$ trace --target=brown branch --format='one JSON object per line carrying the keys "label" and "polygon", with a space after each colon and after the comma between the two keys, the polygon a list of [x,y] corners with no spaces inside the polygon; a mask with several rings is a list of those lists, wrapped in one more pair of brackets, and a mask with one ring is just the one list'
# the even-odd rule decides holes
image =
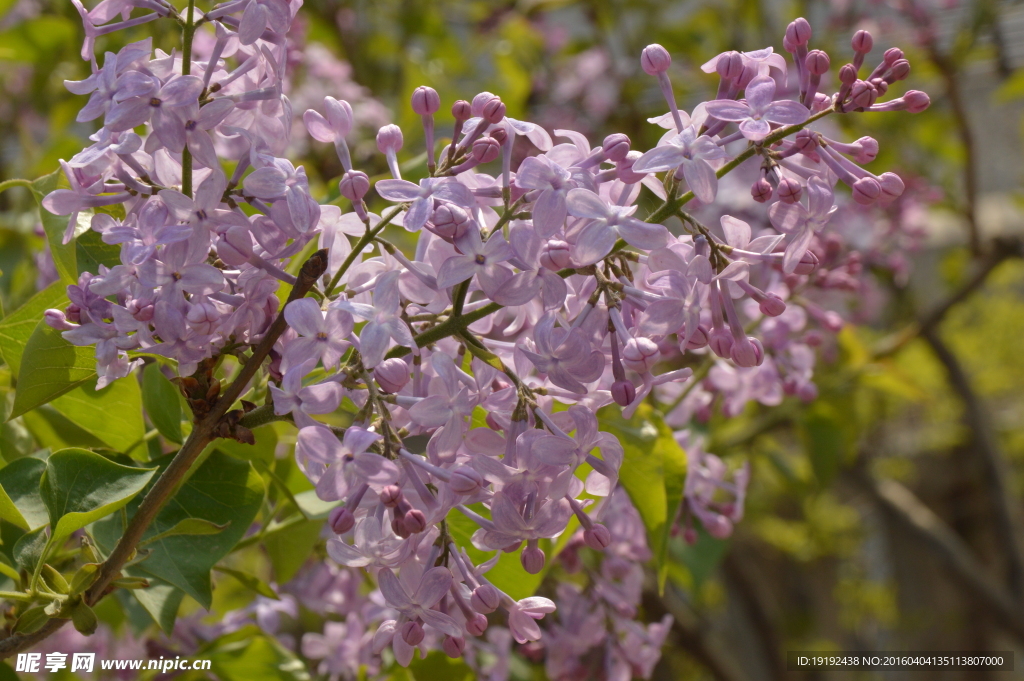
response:
{"label": "brown branch", "polygon": [[1024,534],[1017,508],[1017,502],[1006,483],[1012,478],[984,406],[976,394],[965,370],[953,351],[941,340],[937,329],[931,329],[922,335],[947,371],[950,385],[963,402],[965,410],[964,419],[971,432],[975,451],[979,456],[987,492],[996,519],[995,526],[1008,559],[1008,578],[1010,589],[1016,598],[1018,607],[1024,605],[1024,546],[1020,543]]}
{"label": "brown branch", "polygon": [[[146,495],[112,552],[102,565],[97,578],[85,595],[86,603],[93,605],[109,592],[110,585],[120,574],[121,569],[132,557],[147,528],[174,493],[192,465],[208,444],[219,437],[223,418],[254,376],[287,326],[283,309],[291,302],[306,295],[326,269],[328,256],[326,249],[313,254],[302,266],[295,284],[286,302],[242,369],[229,386],[220,395],[207,414],[199,421],[177,454]],[[62,627],[68,619],[51,618],[41,629],[29,634],[14,634],[0,641],[0,659],[4,659],[33,646],[45,639]]]}
{"label": "brown branch", "polygon": [[776,626],[767,610],[754,580],[737,556],[737,548],[735,545],[727,554],[722,564],[723,572],[728,582],[740,598],[742,608],[746,611],[752,625],[761,641],[763,652],[771,678],[775,681],[784,681],[787,677],[786,662],[782,654],[783,644]]}
{"label": "brown branch", "polygon": [[967,544],[940,518],[903,485],[892,480],[873,480],[862,474],[852,476],[858,486],[867,492],[873,501],[904,527],[924,542],[939,558],[977,603],[989,611],[997,622],[1020,640],[1024,642],[1024,620],[1016,600],[999,582],[989,575]]}

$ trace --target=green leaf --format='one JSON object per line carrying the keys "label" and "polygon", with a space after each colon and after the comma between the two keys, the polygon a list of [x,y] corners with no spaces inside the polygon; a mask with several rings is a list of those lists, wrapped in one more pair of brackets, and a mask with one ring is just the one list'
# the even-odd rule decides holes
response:
{"label": "green leaf", "polygon": [[178,390],[162,373],[157,363],[151,363],[144,368],[143,375],[142,399],[147,415],[157,430],[166,438],[171,441],[179,444],[183,442],[181,430],[181,407]]}
{"label": "green leaf", "polygon": [[[158,515],[142,539],[154,537],[175,527],[184,519],[200,518],[219,525],[229,525],[224,531],[211,535],[189,535],[167,536],[146,546],[151,552],[132,574],[157,577],[182,590],[206,608],[210,608],[212,597],[210,571],[217,562],[227,555],[244,535],[261,507],[265,492],[263,481],[249,463],[240,461],[214,450]],[[95,525],[93,529],[97,542],[104,551],[111,551],[122,531],[120,515],[115,515]],[[166,456],[154,462],[162,468],[169,464],[172,456]],[[132,516],[141,500],[137,500],[128,505],[128,516]]]}
{"label": "green leaf", "polygon": [[14,627],[14,633],[28,634],[40,629],[50,617],[46,612],[45,607],[39,606],[26,610],[18,619]]}
{"label": "green leaf", "polygon": [[95,382],[90,381],[52,401],[52,406],[76,425],[89,433],[117,452],[127,452],[141,441],[146,431],[142,417],[142,399],[138,382],[132,375],[98,390],[95,389]]}
{"label": "green leaf", "polygon": [[24,529],[32,530],[46,525],[49,521],[47,510],[40,494],[40,482],[47,465],[43,460],[30,457],[24,457],[9,464],[0,470],[0,485],[17,510],[26,524],[21,525],[6,516],[2,518]]}
{"label": "green leaf", "polygon": [[112,513],[127,504],[142,490],[154,475],[156,469],[145,469],[123,466],[92,452],[81,449],[67,449],[56,452],[49,457],[40,486],[41,495],[48,511],[51,525],[53,529],[51,541],[55,546],[73,532]]}
{"label": "green leaf", "polygon": [[86,604],[83,600],[79,600],[71,609],[71,617],[74,628],[80,633],[88,636],[94,633],[98,625],[98,620],[92,608]]}
{"label": "green leaf", "polygon": [[120,260],[120,246],[103,242],[100,233],[90,230],[81,234],[75,241],[77,264],[77,273],[88,272],[97,273],[101,264],[110,268],[122,264]]}
{"label": "green leaf", "polygon": [[48,564],[43,566],[40,574],[45,584],[52,592],[65,595],[70,594],[70,586],[62,574],[54,568]]}
{"label": "green leaf", "polygon": [[307,520],[290,527],[285,531],[278,532],[267,535],[262,542],[270,560],[277,583],[284,584],[292,578],[311,556],[314,547],[319,539],[323,521]]}
{"label": "green leaf", "polygon": [[69,216],[57,216],[50,213],[41,205],[45,196],[56,189],[70,187],[62,169],[58,169],[33,181],[31,190],[39,206],[40,218],[49,243],[52,256],[58,273],[65,284],[77,284],[78,274],[75,242],[64,244],[63,239],[69,220]]}
{"label": "green leaf", "polygon": [[141,542],[140,546],[160,540],[166,537],[182,535],[205,535],[216,534],[226,529],[230,524],[219,525],[210,521],[200,518],[185,518],[168,530],[152,537]]}
{"label": "green leaf", "polygon": [[624,420],[618,407],[606,407],[598,413],[600,427],[618,438],[624,449],[624,460],[620,470],[620,482],[627,492],[643,521],[647,532],[648,543],[653,555],[659,578],[659,589],[663,589],[668,573],[668,552],[671,529],[677,509],[682,499],[686,470],[686,455],[674,437],[672,431],[649,405],[643,404],[629,421]]}
{"label": "green leaf", "polygon": [[201,656],[210,660],[212,664],[211,671],[213,676],[223,681],[309,681],[310,677],[303,662],[274,639],[265,635],[253,626],[248,626],[214,641],[206,648],[199,651]]}
{"label": "green leaf", "polygon": [[342,501],[323,501],[317,495],[315,490],[307,490],[294,494],[294,498],[300,510],[306,518],[313,520],[322,520],[328,517],[330,510],[339,505]]}
{"label": "green leaf", "polygon": [[41,558],[48,541],[44,526],[25,534],[18,540],[13,549],[13,557],[17,565],[28,572],[33,573]]}
{"label": "green leaf", "polygon": [[34,439],[38,447],[46,448],[53,451],[74,447],[89,449],[106,448],[105,444],[93,435],[77,425],[48,404],[36,408],[17,418],[23,424]]}
{"label": "green leaf", "polygon": [[838,471],[841,462],[849,448],[846,430],[837,410],[823,400],[820,400],[803,413],[799,426],[800,435],[808,455],[816,478],[823,487],[829,485]]}
{"label": "green leaf", "polygon": [[[518,600],[534,595],[542,581],[551,561],[547,562],[544,570],[537,574],[529,574],[523,567],[518,553],[501,553],[498,561],[486,575],[487,579],[514,599]],[[494,553],[482,551],[473,546],[470,540],[472,535],[478,528],[475,522],[468,518],[455,508],[447,516],[448,529],[458,546],[464,547],[475,564],[481,563],[493,557]],[[487,511],[482,508],[472,508],[483,516]]]}
{"label": "green leaf", "polygon": [[[164,581],[147,575],[150,584],[148,588],[131,590],[131,594],[165,633],[170,634],[173,630],[176,617],[182,601],[185,595],[183,591]],[[130,573],[135,574],[137,570],[129,569]]]}
{"label": "green leaf", "polygon": [[76,595],[83,592],[89,588],[95,580],[99,573],[100,564],[96,563],[87,563],[77,570],[73,576],[70,585],[70,593]]}
{"label": "green leaf", "polygon": [[66,296],[66,283],[54,282],[34,295],[16,310],[7,315],[0,323],[0,352],[14,375],[18,374],[24,349],[46,310],[52,308],[64,309],[69,302]]}
{"label": "green leaf", "polygon": [[77,347],[64,340],[59,332],[40,321],[26,344],[19,373],[14,405],[10,419],[21,415],[66,393],[95,376],[95,349],[91,347]]}
{"label": "green leaf", "polygon": [[262,596],[275,600],[280,600],[276,592],[268,585],[257,577],[253,575],[229,568],[221,566],[216,566],[212,569],[216,571],[230,576],[248,589]]}
{"label": "green leaf", "polygon": [[415,681],[473,681],[476,677],[474,672],[462,658],[452,659],[440,650],[434,650],[429,653],[426,658],[416,658],[408,665]]}
{"label": "green leaf", "polygon": [[28,521],[26,520],[5,490],[0,485],[0,519],[5,520],[27,531],[29,527]]}

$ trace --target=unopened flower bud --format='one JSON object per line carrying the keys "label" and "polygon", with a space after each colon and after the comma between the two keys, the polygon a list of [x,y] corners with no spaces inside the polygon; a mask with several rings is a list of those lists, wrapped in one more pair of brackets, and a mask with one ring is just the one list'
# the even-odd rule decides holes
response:
{"label": "unopened flower bud", "polygon": [[830,66],[830,60],[827,54],[821,50],[812,50],[806,55],[805,64],[809,72],[814,75],[821,75],[826,74]]}
{"label": "unopened flower bud", "polygon": [[584,542],[591,548],[595,550],[602,551],[610,545],[611,541],[611,535],[609,530],[603,524],[595,523],[591,528],[584,531]]}
{"label": "unopened flower bud", "polygon": [[546,560],[544,552],[538,547],[532,547],[528,546],[521,554],[521,563],[524,569],[530,574],[538,574],[543,570]]}
{"label": "unopened flower bud", "polygon": [[446,239],[454,239],[462,236],[469,227],[470,217],[465,210],[453,204],[443,203],[433,213],[431,221],[437,234]]}
{"label": "unopened flower bud", "polygon": [[466,642],[463,637],[459,637],[445,636],[445,637],[442,643],[442,649],[449,658],[456,659],[461,657],[466,646]]}
{"label": "unopened flower bud", "polygon": [[229,266],[237,267],[247,262],[253,253],[252,238],[249,229],[240,225],[236,225],[227,230],[219,239],[217,245],[217,253],[219,258]]}
{"label": "unopened flower bud", "polygon": [[688,341],[685,349],[690,350],[696,350],[707,346],[709,342],[709,332],[707,328],[702,325],[698,325],[697,329],[691,334]]}
{"label": "unopened flower bud", "polygon": [[500,606],[500,595],[495,587],[489,584],[482,584],[473,590],[470,601],[472,608],[478,612],[485,615],[495,611]]}
{"label": "unopened flower bud", "polygon": [[378,132],[376,138],[377,147],[381,153],[396,152],[402,148],[403,144],[403,135],[401,129],[396,125],[390,124],[381,127]]}
{"label": "unopened flower bud", "polygon": [[641,374],[649,372],[658,360],[659,355],[657,344],[645,337],[636,337],[630,339],[623,347],[621,356],[624,364],[627,368]]}
{"label": "unopened flower bud", "polygon": [[706,517],[702,519],[705,528],[711,536],[717,539],[726,539],[731,535],[733,528],[732,523],[724,516],[717,514],[707,514],[711,517]]}
{"label": "unopened flower bud", "polygon": [[731,351],[733,343],[733,337],[726,328],[718,328],[711,331],[709,339],[709,345],[714,353],[720,357],[728,359],[731,355]]}
{"label": "unopened flower bud", "polygon": [[498,128],[492,131],[487,135],[494,140],[500,145],[504,145],[508,138],[508,132],[503,128]]}
{"label": "unopened flower bud", "polygon": [[651,44],[644,48],[641,57],[641,66],[645,73],[654,76],[663,73],[668,70],[671,64],[671,57],[668,51],[664,47],[659,44]]}
{"label": "unopened flower bud", "polygon": [[869,81],[858,80],[853,85],[851,89],[851,99],[852,103],[855,108],[865,108],[871,106],[877,98],[877,90]]}
{"label": "unopened flower bud", "polygon": [[481,137],[472,144],[471,156],[473,160],[479,163],[487,163],[493,161],[500,155],[501,147],[500,143],[492,137]]}
{"label": "unopened flower bud", "polygon": [[616,163],[616,170],[617,178],[626,184],[634,184],[640,182],[646,177],[647,173],[638,173],[633,170],[633,166],[638,159],[643,155],[639,150],[632,150],[627,153],[624,159]]}
{"label": "unopened flower bud", "polygon": [[881,195],[881,186],[879,182],[872,177],[863,177],[854,182],[852,189],[853,200],[862,205],[872,205]]}
{"label": "unopened flower bud", "polygon": [[804,254],[794,270],[794,274],[803,275],[811,274],[817,267],[819,262],[817,256],[812,251],[808,250]]}
{"label": "unopened flower bud", "polygon": [[355,521],[354,515],[346,507],[340,506],[331,510],[328,517],[328,522],[333,532],[339,535],[343,534],[351,530],[354,525]]}
{"label": "unopened flower bud", "polygon": [[607,159],[613,162],[617,163],[625,159],[630,150],[630,141],[629,137],[621,133],[615,133],[607,136],[603,141],[602,149]]}
{"label": "unopened flower bud", "polygon": [[892,200],[901,196],[904,191],[905,187],[904,183],[900,177],[894,173],[890,172],[885,172],[878,177],[883,199],[888,200]]}
{"label": "unopened flower bud", "polygon": [[906,110],[910,113],[919,113],[927,109],[930,104],[930,98],[926,93],[915,90],[910,90],[904,94],[903,99],[907,105]]}
{"label": "unopened flower bud", "polygon": [[64,331],[76,328],[74,324],[69,323],[64,312],[57,309],[47,309],[44,314],[44,319],[47,325],[56,330],[60,331]]}
{"label": "unopened flower bud", "polygon": [[866,54],[870,52],[873,47],[873,38],[870,32],[863,30],[858,30],[854,35],[851,41],[851,46],[855,53]]}
{"label": "unopened flower bud", "polygon": [[757,366],[758,362],[757,353],[752,343],[750,338],[745,338],[741,339],[735,339],[730,350],[730,356],[734,363],[741,367],[747,368]]}
{"label": "unopened flower bud", "polygon": [[796,393],[799,398],[800,399],[805,402],[810,402],[815,400],[818,395],[818,390],[815,384],[811,382],[808,382],[801,385],[798,389]]}
{"label": "unopened flower bud", "polygon": [[785,176],[779,183],[777,190],[778,196],[782,202],[791,204],[796,203],[800,200],[802,193],[802,185],[796,180]]}
{"label": "unopened flower bud", "polygon": [[438,93],[433,88],[426,86],[419,86],[414,90],[411,100],[412,109],[418,115],[431,115],[437,112],[440,108],[440,99]]}
{"label": "unopened flower bud", "polygon": [[790,23],[787,27],[785,37],[788,42],[795,47],[806,45],[812,37],[812,30],[808,21],[804,18],[800,17]]}
{"label": "unopened flower bud", "polygon": [[380,500],[387,508],[395,508],[401,502],[403,495],[401,488],[396,485],[388,485],[383,488],[379,495]]}
{"label": "unopened flower bud", "polygon": [[497,96],[493,96],[481,107],[481,116],[491,124],[495,124],[499,123],[504,119],[506,112],[506,105]]}
{"label": "unopened flower bud", "polygon": [[620,380],[613,383],[611,389],[611,394],[615,403],[623,407],[630,405],[636,399],[636,391],[634,385],[627,380]]}
{"label": "unopened flower bud", "polygon": [[475,613],[467,619],[466,626],[467,632],[474,636],[481,636],[485,633],[488,626],[488,621],[485,615],[479,613]]}
{"label": "unopened flower bud", "polygon": [[696,544],[699,538],[698,534],[693,527],[686,527],[683,533],[683,537],[687,544],[691,545],[691,546]]}
{"label": "unopened flower bud", "polygon": [[454,118],[458,121],[466,121],[472,117],[472,105],[465,100],[457,100],[453,105],[451,111]]}
{"label": "unopened flower bud", "polygon": [[904,58],[904,53],[900,48],[894,47],[888,49],[884,54],[884,61],[887,65],[891,66],[900,60]]}
{"label": "unopened flower bud", "polygon": [[857,79],[857,70],[854,65],[848,63],[840,68],[838,76],[841,83],[848,86],[852,85]]}
{"label": "unopened flower bud", "polygon": [[342,196],[354,202],[359,202],[369,192],[370,186],[370,182],[368,177],[365,172],[354,170],[349,170],[344,173],[339,182],[339,191]]}
{"label": "unopened flower bud", "polygon": [[397,358],[389,358],[384,360],[374,368],[374,378],[383,391],[387,393],[398,393],[408,382],[410,378],[409,366],[404,360]]}
{"label": "unopened flower bud", "polygon": [[742,56],[738,51],[730,51],[721,55],[716,64],[716,69],[718,73],[723,79],[728,80],[736,81],[742,76],[744,67]]}
{"label": "unopened flower bud", "polygon": [[402,626],[400,630],[400,635],[405,642],[411,646],[416,646],[424,640],[425,633],[421,624],[417,621],[407,621]]}
{"label": "unopened flower bud", "polygon": [[548,269],[556,272],[570,266],[571,262],[570,247],[568,243],[558,240],[549,240],[543,247],[541,252],[540,259],[541,265]]}
{"label": "unopened flower bud", "polygon": [[413,509],[406,513],[403,520],[406,528],[411,534],[416,534],[424,531],[427,526],[425,516],[421,510]]}
{"label": "unopened flower bud", "polygon": [[777,295],[773,293],[767,293],[764,299],[759,304],[759,308],[762,313],[768,316],[775,317],[781,315],[786,309],[786,303]]}
{"label": "unopened flower bud", "polygon": [[906,79],[909,75],[911,71],[911,66],[908,60],[902,59],[894,63],[890,68],[890,73],[887,79],[891,82],[900,81]]}
{"label": "unopened flower bud", "polygon": [[771,199],[773,193],[773,189],[771,185],[763,176],[753,183],[750,190],[751,195],[754,200],[759,203],[764,203]]}
{"label": "unopened flower bud", "polygon": [[472,494],[478,490],[484,485],[484,481],[481,475],[475,470],[468,466],[460,466],[452,470],[449,485],[452,490],[458,494],[465,495]]}

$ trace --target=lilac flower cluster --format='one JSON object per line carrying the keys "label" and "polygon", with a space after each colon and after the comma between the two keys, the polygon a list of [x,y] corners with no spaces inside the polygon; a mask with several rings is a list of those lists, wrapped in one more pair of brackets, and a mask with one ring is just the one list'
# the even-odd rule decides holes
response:
{"label": "lilac flower cluster", "polygon": [[[834,113],[925,108],[928,96],[916,91],[878,102],[910,69],[896,47],[862,80],[859,74],[872,37],[861,31],[853,39],[854,61],[840,69],[836,93],[822,92],[829,56],[808,48],[811,27],[801,18],[789,25],[784,42],[796,68],[770,49],[720,54],[703,68],[720,76],[717,97],[687,112],[678,109],[669,78],[670,55],[658,44],[645,48],[640,63],[660,84],[670,112],[652,121],[668,129],[656,148],[641,153],[620,133],[594,146],[578,131],[545,129],[510,117],[500,97],[487,92],[453,103],[451,141],[436,152],[438,93],[418,87],[411,98],[426,140],[426,177],[403,180],[398,160],[404,141],[402,129],[385,124],[375,139],[393,177],[375,182],[354,165],[350,142],[355,113],[348,102],[328,96],[301,117],[312,140],[335,148],[343,172],[337,186],[350,211],[314,200],[304,170],[283,157],[294,122],[285,87],[289,28],[301,0],[234,0],[181,13],[164,0],[104,0],[89,12],[75,1],[87,29],[83,56],[93,62],[93,76],[66,85],[89,99],[78,120],[103,122],[88,148],[62,164],[70,186],[47,195],[44,207],[69,219],[66,243],[87,227],[121,248],[120,264],[82,275],[65,310],[48,310],[46,320],[74,345],[95,346],[99,387],[127,375],[146,353],[170,359],[187,378],[206,360],[245,351],[265,337],[279,312],[288,325],[249,393],[271,418],[290,420],[299,428],[294,457],[322,500],[333,503],[327,552],[344,570],[329,569],[333,580],[363,568],[380,588],[376,603],[341,607],[348,620],[300,643],[329,676],[387,649],[402,666],[434,647],[455,658],[509,645],[507,637],[487,635],[491,613],[502,611],[512,639],[523,645],[543,638],[538,621],[557,608],[547,597],[511,598],[485,576],[503,553],[517,553],[526,573],[543,572],[550,556],[543,549],[575,519],[581,529],[564,558],[583,547],[607,554],[585,593],[563,585],[548,665],[554,679],[577,676],[580,661],[567,651],[605,646],[610,679],[650,673],[669,624],[633,624],[646,556],[638,527],[617,527],[633,517],[617,483],[625,452],[616,437],[600,430],[596,410],[615,403],[627,419],[654,396],[682,408],[702,379],[735,386],[726,413],[781,390],[812,398],[813,349],[789,341],[809,323],[834,332],[843,320],[800,295],[822,263],[813,246],[835,210],[835,185],[845,182],[859,204],[887,203],[902,194],[903,184],[894,173],[873,174],[861,167],[878,151],[870,137],[845,144],[814,130],[814,122]],[[720,538],[741,518],[748,469],[733,473],[693,443],[680,521],[691,540],[694,517]],[[726,214],[711,229],[683,209],[689,201],[715,202],[720,177],[755,156],[762,170],[750,193],[769,206],[770,230]],[[166,17],[186,27],[185,52],[165,54],[144,40],[94,60],[94,41],[113,31]],[[328,250],[327,271],[311,292],[280,309],[279,286],[295,284],[294,266],[316,246]],[[477,565],[449,531],[452,512],[477,525],[471,544],[495,557]],[[402,227],[417,241],[411,257],[382,236],[388,226]],[[317,417],[342,411],[345,398],[356,406],[347,429],[331,428]],[[515,137],[523,137],[539,151],[512,168]],[[637,214],[642,186],[663,202],[642,220]],[[190,49],[195,29],[207,30],[202,59]],[[372,192],[393,206],[377,215],[367,203]],[[593,636],[562,647],[584,626]],[[687,421],[669,413],[685,442]]]}

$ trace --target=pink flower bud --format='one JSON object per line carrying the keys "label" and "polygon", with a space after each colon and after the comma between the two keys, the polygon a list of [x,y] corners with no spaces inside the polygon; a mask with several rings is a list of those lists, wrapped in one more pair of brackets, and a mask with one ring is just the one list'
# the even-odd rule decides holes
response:
{"label": "pink flower bud", "polygon": [[809,22],[805,18],[800,17],[790,23],[787,27],[785,37],[791,45],[797,47],[802,46],[807,44],[811,38],[812,32]]}
{"label": "pink flower bud", "polygon": [[859,80],[853,84],[851,91],[851,100],[855,108],[866,108],[874,104],[878,96],[878,92],[874,85],[867,81]]}
{"label": "pink flower bud", "polygon": [[791,204],[796,203],[800,200],[802,193],[802,185],[796,180],[785,176],[779,183],[777,190],[779,199],[783,202]]}
{"label": "pink flower bud", "polygon": [[733,528],[732,523],[725,517],[721,515],[715,514],[710,517],[703,519],[703,523],[706,529],[711,536],[717,539],[726,539],[731,535]]}
{"label": "pink flower bud", "polygon": [[467,212],[454,204],[444,203],[434,211],[431,221],[437,234],[446,239],[454,239],[463,235],[469,226],[470,218]]}
{"label": "pink flower bud", "polygon": [[433,88],[426,86],[419,86],[413,92],[411,100],[412,109],[418,116],[431,115],[437,112],[440,108],[440,99],[438,93]]}
{"label": "pink flower bud", "polygon": [[395,535],[401,538],[408,538],[412,533],[405,527],[404,520],[401,516],[397,516],[392,519],[391,527]]}
{"label": "pink flower bud", "polygon": [[456,659],[461,657],[466,646],[466,640],[462,637],[457,637],[445,636],[445,637],[442,643],[442,649],[449,658]]}
{"label": "pink flower bud", "polygon": [[474,636],[481,636],[485,633],[488,626],[488,621],[485,615],[478,613],[474,613],[471,617],[467,619],[466,626],[467,632]]}
{"label": "pink flower bud", "polygon": [[749,368],[758,365],[758,360],[757,353],[749,337],[744,339],[734,340],[730,351],[730,355],[734,363],[741,367]]}
{"label": "pink flower bud", "polygon": [[770,183],[764,178],[760,178],[752,184],[750,191],[752,198],[759,203],[764,203],[771,199],[773,193],[773,189]]}
{"label": "pink flower bud", "polygon": [[389,508],[395,508],[401,502],[403,495],[401,488],[396,485],[388,485],[382,489],[379,495],[380,502]]}
{"label": "pink flower bud", "polygon": [[740,78],[743,72],[743,61],[742,56],[739,52],[733,51],[724,53],[720,56],[716,64],[716,69],[721,78],[734,81]]}
{"label": "pink flower bud", "polygon": [[786,310],[786,303],[777,295],[773,293],[768,293],[763,301],[760,301],[759,308],[762,313],[768,316],[775,317],[780,315]]}
{"label": "pink flower bud", "polygon": [[412,534],[416,534],[424,531],[427,526],[425,516],[422,511],[416,509],[412,509],[405,514],[403,521],[407,531]]}
{"label": "pink flower bud", "polygon": [[685,349],[690,350],[696,350],[707,346],[709,342],[709,332],[707,328],[702,325],[698,325],[697,329],[690,336]]}
{"label": "pink flower bud", "polygon": [[602,149],[607,159],[613,162],[617,163],[625,159],[630,150],[630,138],[624,134],[619,133],[615,133],[607,136],[603,141]]}
{"label": "pink flower bud", "polygon": [[544,552],[538,547],[528,547],[521,552],[521,563],[524,569],[530,574],[538,574],[543,570],[546,560]]}
{"label": "pink flower bud", "polygon": [[901,178],[893,172],[884,172],[879,177],[879,182],[884,200],[892,200],[898,198],[904,192],[905,186]]}
{"label": "pink flower bud", "polygon": [[351,530],[354,525],[355,521],[354,515],[346,507],[340,506],[331,510],[328,517],[328,522],[333,532],[339,535],[343,534]]}
{"label": "pink flower bud", "polygon": [[857,70],[854,65],[848,63],[841,67],[838,75],[840,82],[848,86],[852,85],[857,79]]}
{"label": "pink flower bud", "polygon": [[859,179],[853,184],[852,189],[853,200],[862,205],[871,205],[881,196],[881,185],[877,180],[871,177],[864,177]]}
{"label": "pink flower bud", "polygon": [[398,358],[390,358],[384,360],[374,368],[374,378],[383,391],[387,393],[398,393],[407,384],[410,379],[409,365],[403,360]]}
{"label": "pink flower bud", "polygon": [[501,145],[497,140],[492,137],[481,137],[472,144],[471,157],[479,163],[487,163],[497,159],[500,154],[501,149]]}
{"label": "pink flower bud", "polygon": [[422,625],[417,621],[407,621],[402,626],[400,630],[400,635],[405,642],[411,646],[416,646],[423,641],[425,634]]}
{"label": "pink flower bud", "polygon": [[493,96],[481,107],[481,116],[487,121],[492,124],[498,124],[504,119],[506,112],[506,106],[497,96]]}
{"label": "pink flower bud", "polygon": [[470,601],[472,608],[478,612],[486,615],[496,610],[500,604],[500,595],[495,587],[489,584],[482,584],[473,590]]}
{"label": "pink flower bud", "polygon": [[800,399],[805,402],[810,402],[816,399],[818,395],[818,389],[814,383],[808,382],[800,386],[796,393],[799,398]]}
{"label": "pink flower bud", "polygon": [[634,184],[643,180],[647,174],[634,172],[632,168],[635,163],[642,155],[641,151],[634,150],[628,152],[623,160],[616,163],[616,172],[618,179],[627,184]]}
{"label": "pink flower bud", "polygon": [[869,53],[873,47],[873,38],[869,31],[863,30],[858,30],[854,35],[851,41],[851,46],[855,53],[865,54]]}
{"label": "pink flower bud", "polygon": [[891,82],[900,81],[906,79],[909,75],[911,71],[911,66],[908,60],[902,59],[896,62],[892,65],[887,79]]}
{"label": "pink flower bud", "polygon": [[465,495],[472,494],[478,490],[484,485],[484,481],[481,475],[475,470],[468,466],[460,466],[452,470],[449,485],[452,490],[458,494]]}
{"label": "pink flower bud", "polygon": [[602,524],[596,523],[589,529],[584,531],[584,542],[591,548],[595,550],[602,551],[610,545],[611,541],[611,535],[609,530]]}
{"label": "pink flower bud", "polygon": [[830,66],[830,60],[827,54],[821,50],[812,50],[806,55],[805,64],[809,72],[814,75],[821,75],[826,74]]}
{"label": "pink flower bud", "polygon": [[468,102],[464,100],[458,100],[452,105],[451,113],[456,120],[464,122],[472,117],[472,105]]}
{"label": "pink flower bud", "polygon": [[887,65],[891,66],[900,60],[904,58],[904,53],[900,48],[894,47],[888,49],[884,54],[884,61]]}
{"label": "pink flower bud", "polygon": [[611,394],[616,404],[625,407],[632,403],[636,397],[636,391],[634,385],[630,382],[626,380],[614,381],[611,390]]}
{"label": "pink flower bud", "polygon": [[390,124],[381,127],[377,134],[376,139],[377,147],[381,153],[396,152],[402,148],[403,144],[403,135],[401,129],[396,125]]}
{"label": "pink flower bud", "polygon": [[369,178],[364,172],[355,170],[350,170],[345,172],[339,182],[339,191],[342,196],[354,202],[359,202],[369,192],[370,186]]}
{"label": "pink flower bud", "polygon": [[44,314],[44,319],[47,325],[56,330],[60,331],[64,331],[76,328],[74,324],[69,323],[64,312],[57,309],[47,309]]}
{"label": "pink flower bud", "polygon": [[686,527],[683,533],[683,536],[686,543],[692,546],[696,544],[698,540],[698,535],[696,531],[693,527]]}
{"label": "pink flower bud", "polygon": [[237,267],[245,263],[253,255],[252,238],[249,229],[240,225],[236,225],[227,230],[219,239],[217,245],[218,257],[229,266]]}
{"label": "pink flower bud", "polygon": [[910,90],[904,94],[903,98],[907,105],[907,111],[910,113],[919,113],[927,109],[930,104],[930,99],[928,95],[922,91]]}
{"label": "pink flower bud", "polygon": [[819,139],[816,132],[805,129],[798,132],[794,137],[794,142],[801,153],[807,154],[815,150],[819,145]]}
{"label": "pink flower bud", "polygon": [[808,250],[802,257],[794,271],[794,274],[805,275],[812,273],[818,267],[818,258],[812,251]]}
{"label": "pink flower bud", "polygon": [[556,272],[562,269],[569,267],[571,263],[570,248],[569,244],[563,241],[557,240],[550,240],[543,246],[540,258],[541,265],[548,269]]}
{"label": "pink flower bud", "polygon": [[653,76],[666,72],[670,66],[672,61],[670,54],[664,47],[659,44],[651,44],[644,48],[641,57],[641,66],[645,73]]}
{"label": "pink flower bud", "polygon": [[733,338],[727,329],[723,328],[713,329],[709,339],[709,345],[714,353],[720,357],[725,358],[730,358],[733,342]]}
{"label": "pink flower bud", "polygon": [[629,369],[638,373],[648,373],[653,367],[659,358],[658,345],[646,337],[636,337],[629,340],[623,347],[621,355],[624,365]]}
{"label": "pink flower bud", "polygon": [[869,163],[876,158],[879,150],[879,144],[874,138],[866,136],[856,140],[855,145],[859,147],[859,152],[854,156],[854,160],[858,163]]}

